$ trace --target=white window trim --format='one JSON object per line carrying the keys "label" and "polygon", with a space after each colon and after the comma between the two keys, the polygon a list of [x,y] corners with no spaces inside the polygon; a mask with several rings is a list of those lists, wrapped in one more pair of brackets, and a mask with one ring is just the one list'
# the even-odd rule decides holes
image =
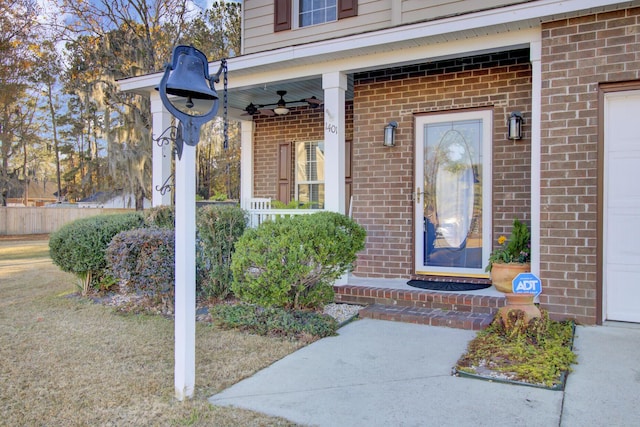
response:
{"label": "white window trim", "polygon": [[338,9],[337,11],[338,4],[338,0],[336,0],[336,19],[331,21],[327,21],[302,27],[299,25],[300,17],[299,18],[300,10],[300,0],[292,0],[292,22],[291,29],[294,30],[313,27],[321,25],[338,21]]}

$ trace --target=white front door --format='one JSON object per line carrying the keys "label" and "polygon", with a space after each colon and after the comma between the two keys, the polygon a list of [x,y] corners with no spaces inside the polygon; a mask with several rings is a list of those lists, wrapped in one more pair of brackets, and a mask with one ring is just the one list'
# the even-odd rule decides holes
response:
{"label": "white front door", "polygon": [[417,274],[437,274],[463,276],[486,276],[485,269],[491,244],[491,156],[492,114],[491,109],[420,116],[415,118],[416,141],[415,147],[416,173],[415,214],[416,234],[415,261]]}
{"label": "white front door", "polygon": [[604,320],[640,322],[640,134],[637,130],[636,123],[640,109],[640,90],[609,93],[605,95],[604,116],[605,129],[604,142],[605,151],[604,190],[604,221],[603,296]]}

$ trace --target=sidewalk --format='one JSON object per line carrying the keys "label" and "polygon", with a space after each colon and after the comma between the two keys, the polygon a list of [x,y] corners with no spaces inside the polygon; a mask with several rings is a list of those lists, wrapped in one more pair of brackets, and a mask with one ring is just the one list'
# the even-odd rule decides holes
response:
{"label": "sidewalk", "polygon": [[565,392],[491,382],[451,376],[451,369],[475,334],[471,331],[365,319],[353,322],[339,330],[339,336],[326,338],[297,351],[251,377],[210,398],[213,405],[240,407],[282,417],[303,425],[332,426],[528,426],[640,426],[640,406],[636,403],[640,392],[640,368],[637,363],[640,352],[640,328],[616,326],[577,327],[574,347],[579,359],[568,379]]}

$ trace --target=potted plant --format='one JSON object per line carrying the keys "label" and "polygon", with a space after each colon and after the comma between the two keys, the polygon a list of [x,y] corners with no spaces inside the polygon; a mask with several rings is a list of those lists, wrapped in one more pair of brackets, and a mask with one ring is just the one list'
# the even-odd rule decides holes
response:
{"label": "potted plant", "polygon": [[490,271],[492,283],[497,290],[504,293],[507,301],[506,306],[499,310],[499,313],[505,320],[508,312],[515,309],[524,311],[526,320],[536,317],[540,317],[540,312],[533,302],[534,294],[514,294],[512,284],[513,280],[518,274],[530,271],[530,232],[526,225],[521,222],[516,218],[513,223],[511,235],[509,239],[505,236],[499,236],[498,245],[491,253],[486,271]]}

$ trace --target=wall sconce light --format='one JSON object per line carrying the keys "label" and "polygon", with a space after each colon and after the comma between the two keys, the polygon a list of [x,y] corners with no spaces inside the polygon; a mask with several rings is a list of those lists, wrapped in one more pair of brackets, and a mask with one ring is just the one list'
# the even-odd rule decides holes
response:
{"label": "wall sconce light", "polygon": [[508,139],[513,140],[518,140],[522,139],[522,133],[523,117],[519,111],[515,111],[511,113],[508,122]]}
{"label": "wall sconce light", "polygon": [[384,141],[383,145],[386,147],[391,147],[395,146],[395,134],[398,123],[395,121],[391,121],[393,122],[389,122],[389,124],[385,126],[384,131]]}

